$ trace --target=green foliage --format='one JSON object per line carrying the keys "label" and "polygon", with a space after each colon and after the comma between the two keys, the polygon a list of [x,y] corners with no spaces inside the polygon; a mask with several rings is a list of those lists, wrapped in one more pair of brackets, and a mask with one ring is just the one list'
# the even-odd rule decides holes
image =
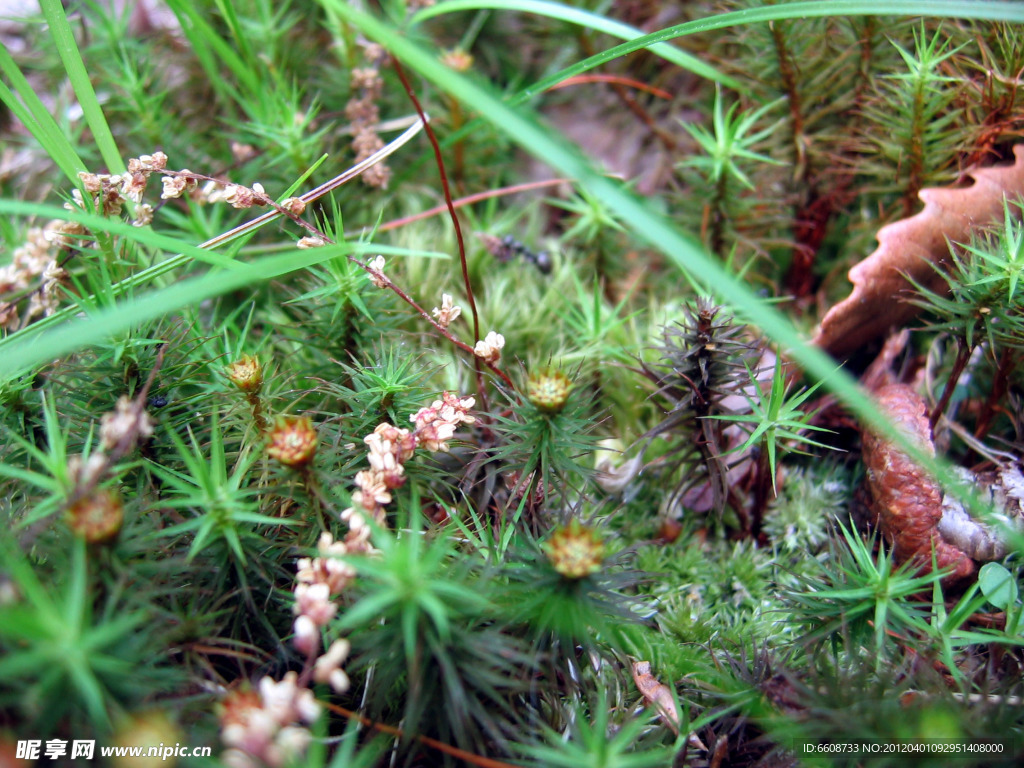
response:
{"label": "green foliage", "polygon": [[[70,455],[67,444],[67,435],[61,428],[59,417],[53,402],[44,398],[42,402],[43,420],[43,430],[37,429],[30,440],[12,431],[9,438],[10,442],[15,449],[0,465],[0,474],[12,478],[45,493],[45,497],[37,500],[31,513],[26,510],[13,522],[19,525],[31,524],[58,511],[69,498],[74,486],[68,467]],[[17,464],[13,463],[17,454],[22,454]],[[84,453],[89,453],[87,445]]]}
{"label": "green foliage", "polygon": [[594,433],[595,416],[592,398],[585,392],[575,388],[569,395],[565,406],[562,410],[552,413],[540,409],[523,394],[517,393],[512,403],[512,414],[508,416],[499,415],[496,419],[498,429],[503,436],[502,446],[492,453],[493,458],[515,467],[520,476],[517,482],[520,494],[553,493],[567,500],[594,474],[584,459],[596,449],[597,439]]}
{"label": "green foliage", "polygon": [[942,575],[934,573],[918,576],[909,564],[896,568],[881,545],[876,556],[871,554],[874,542],[867,542],[840,523],[845,546],[837,552],[833,563],[822,567],[822,573],[807,578],[806,585],[815,584],[813,589],[787,591],[786,598],[792,604],[795,618],[806,625],[805,642],[819,644],[840,634],[851,636],[855,642],[873,640],[871,650],[881,664],[891,646],[888,633],[898,634],[908,631],[921,631],[926,625],[927,609],[912,598],[937,583]]}
{"label": "green foliage", "polygon": [[[641,718],[634,718],[614,727],[611,718],[611,708],[605,701],[605,692],[597,692],[593,708],[589,712],[581,706],[575,715],[568,740],[557,732],[549,731],[547,735],[548,745],[533,746],[523,750],[535,765],[574,768],[578,766],[590,768],[637,768],[665,765],[677,751],[678,745],[668,746],[660,745],[637,748],[647,724]],[[614,735],[608,736],[614,729]]]}
{"label": "green foliage", "polygon": [[827,432],[831,430],[808,423],[815,414],[802,412],[801,407],[815,391],[819,385],[801,391],[786,399],[788,387],[781,357],[776,357],[771,389],[767,396],[764,392],[757,371],[748,369],[751,384],[756,392],[756,398],[745,391],[744,395],[751,408],[751,414],[711,414],[710,418],[740,423],[748,434],[747,440],[733,450],[744,451],[756,445],[766,454],[774,491],[776,487],[777,454],[782,445],[786,451],[804,452],[793,447],[791,443],[822,448],[829,447],[812,439],[802,432],[809,430]]}
{"label": "green foliage", "polygon": [[1004,611],[1015,605],[1019,593],[1017,582],[1012,573],[999,563],[987,563],[980,569],[978,583],[983,594],[992,605]]}
{"label": "green foliage", "polygon": [[932,328],[949,333],[972,349],[986,341],[995,357],[1005,349],[1020,349],[1024,343],[1024,322],[1022,318],[1022,295],[1017,288],[1024,272],[1024,226],[1013,209],[1020,206],[1006,201],[1004,205],[1004,215],[1002,227],[994,231],[986,238],[966,245],[963,254],[953,253],[951,269],[947,272],[936,266],[948,287],[948,294],[942,294],[919,286],[922,296],[917,302],[937,317]]}
{"label": "green foliage", "polygon": [[838,471],[820,473],[806,468],[796,468],[788,472],[779,495],[769,509],[764,528],[770,540],[782,549],[797,552],[818,552],[828,540],[830,523],[840,518],[840,514],[848,503],[851,490],[848,480]]}
{"label": "green foliage", "polygon": [[[473,557],[457,557],[450,537],[442,534],[431,540],[417,526],[418,510],[415,504],[410,511],[413,527],[397,535],[379,530],[373,540],[383,555],[351,560],[360,576],[354,602],[341,616],[336,625],[361,653],[357,668],[372,669],[375,680],[371,696],[371,712],[384,717],[397,708],[408,733],[428,733],[471,749],[481,745],[485,736],[503,741],[517,717],[508,697],[522,687],[516,667],[525,660],[514,637],[498,632],[490,624],[496,616],[488,583],[492,575]],[[442,718],[433,717],[439,709],[447,714]]]}
{"label": "green foliage", "polygon": [[[168,4],[176,21],[140,32],[137,18],[90,2],[72,16],[46,0],[47,34],[24,26],[0,52],[0,131],[7,147],[0,179],[0,523],[0,739],[110,733],[148,707],[171,713],[191,742],[214,746],[256,721],[261,739],[314,740],[283,763],[314,766],[459,763],[451,748],[538,765],[627,766],[715,763],[690,733],[739,762],[774,761],[798,738],[823,741],[843,730],[864,739],[1020,735],[1018,709],[971,705],[987,696],[1020,696],[1022,614],[1013,561],[989,564],[958,596],[892,560],[860,531],[844,530],[838,545],[827,527],[855,493],[853,465],[826,469],[810,399],[827,389],[863,424],[880,425],[876,409],[838,365],[801,340],[816,319],[813,295],[832,296],[876,229],[921,188],[1005,147],[1024,127],[1016,84],[1024,58],[1021,9],[1006,3],[838,1],[807,3],[693,3],[670,11],[691,20],[656,30],[669,3],[448,0],[414,10],[411,2],[302,4],[246,0]],[[951,407],[1007,443],[1018,443],[1020,227],[1010,200],[1000,229],[957,250],[945,279],[952,294],[922,297],[938,318],[919,338],[948,368],[938,336],[949,333],[970,379]],[[419,218],[443,199],[430,142],[420,137],[391,158],[387,189],[357,177],[295,214],[334,245],[294,247],[310,230],[285,219],[222,235],[257,214],[195,196],[161,199],[156,171],[141,199],[93,199],[78,171],[115,170],[161,147],[174,170],[187,166],[282,201],[337,174],[416,119],[406,90],[371,40],[399,62],[439,141],[466,255],[447,218]],[[628,129],[610,143],[659,165],[645,185],[608,177],[597,139],[575,148],[533,108],[557,100],[627,114]],[[266,427],[282,414],[307,414],[316,425],[316,456],[292,467],[268,456]],[[72,536],[75,505],[91,498],[117,499],[120,534],[89,545]],[[332,709],[270,725],[244,710],[271,688],[284,697],[290,685]],[[630,663],[643,658],[677,703],[681,721],[675,735],[629,678]],[[149,414],[155,428],[115,455],[106,438],[122,397]],[[777,361],[769,385],[757,369],[769,344],[786,352],[817,386],[793,393]],[[595,471],[597,450],[641,438],[642,451],[606,476]],[[492,369],[472,349],[491,330],[507,340]],[[572,181],[569,194],[517,186],[549,172]],[[409,418],[443,396],[433,441]],[[428,323],[446,293],[463,313],[443,330]],[[260,364],[259,382],[241,386],[225,370],[240,361]],[[349,639],[353,650],[331,678],[319,667]],[[71,182],[86,198],[80,210],[62,209]],[[493,248],[505,235],[528,245],[509,255]],[[514,144],[553,170],[528,170]],[[385,255],[384,281],[363,264]],[[316,623],[302,606],[323,599]],[[932,14],[908,24],[888,14]],[[995,606],[1004,617],[971,624]],[[829,428],[846,423],[824,408]],[[152,205],[153,222],[132,220]],[[369,726],[395,735],[368,739]]]}
{"label": "green foliage", "polygon": [[370,359],[359,366],[341,363],[333,375],[337,379],[325,382],[322,391],[340,399],[344,406],[343,411],[352,414],[346,425],[346,433],[357,440],[370,433],[377,424],[386,421],[399,426],[405,426],[427,398],[429,390],[423,383],[432,373],[420,360],[410,356],[410,350],[401,348],[369,350]]}
{"label": "green foliage", "polygon": [[951,48],[942,29],[930,34],[923,25],[913,35],[913,51],[892,43],[906,67],[905,71],[883,76],[878,80],[877,99],[868,108],[866,118],[878,128],[870,133],[881,156],[891,161],[898,160],[900,171],[897,184],[904,203],[904,215],[910,214],[916,204],[917,193],[923,188],[941,181],[954,154],[960,131],[955,124],[957,114],[949,108],[957,93],[954,88],[957,78],[942,74],[944,63],[956,54],[961,47]]}
{"label": "green foliage", "polygon": [[723,107],[721,87],[716,87],[711,131],[699,125],[683,124],[685,128],[698,144],[704,155],[686,159],[683,164],[701,170],[709,185],[718,189],[734,181],[751,191],[755,187],[748,176],[739,166],[739,161],[753,161],[772,164],[782,164],[768,156],[755,152],[751,148],[760,142],[774,130],[774,125],[752,134],[753,128],[774,105],[769,104],[749,113],[738,113],[739,103],[733,103],[726,112]]}
{"label": "green foliage", "polygon": [[185,532],[193,534],[189,554],[190,559],[214,544],[224,544],[239,567],[247,564],[246,550],[261,546],[264,539],[253,526],[297,525],[296,521],[283,520],[255,512],[255,502],[249,500],[258,492],[247,485],[247,478],[258,455],[242,453],[238,455],[233,467],[229,467],[217,413],[212,416],[209,446],[200,445],[194,434],[189,433],[190,447],[175,432],[170,435],[181,461],[182,471],[173,471],[154,464],[150,468],[171,493],[162,503],[173,508],[188,509],[195,517],[161,531],[159,537],[175,537]]}
{"label": "green foliage", "polygon": [[148,658],[152,644],[145,627],[147,612],[129,606],[112,595],[96,604],[97,580],[83,541],[71,542],[69,560],[50,563],[61,571],[55,587],[40,580],[33,563],[24,555],[5,546],[3,563],[14,588],[24,599],[0,606],[0,650],[4,651],[0,667],[0,702],[21,714],[39,736],[54,734],[65,717],[81,726],[88,724],[94,732],[109,733],[112,713],[125,705],[142,700],[167,675],[156,674]]}

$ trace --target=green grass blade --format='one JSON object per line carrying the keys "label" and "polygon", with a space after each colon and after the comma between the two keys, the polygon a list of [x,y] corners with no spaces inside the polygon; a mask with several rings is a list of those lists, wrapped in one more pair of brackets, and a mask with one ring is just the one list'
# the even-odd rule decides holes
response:
{"label": "green grass blade", "polygon": [[561,81],[638,50],[679,37],[741,25],[773,22],[788,19],[842,16],[904,15],[1014,22],[1024,24],[1024,2],[966,2],[962,0],[927,0],[923,2],[879,2],[875,0],[823,0],[819,2],[798,2],[753,8],[720,14],[666,28],[634,39],[589,57],[537,83],[529,92],[540,92]]}
{"label": "green grass blade", "polygon": [[0,100],[25,127],[46,151],[69,180],[76,186],[81,184],[77,174],[87,169],[74,147],[67,138],[14,61],[6,47],[0,45],[0,71],[13,86],[14,92],[0,80]]}
{"label": "green grass blade", "polygon": [[[548,0],[448,0],[418,11],[412,18],[411,23],[415,24],[448,13],[489,9],[536,14],[574,24],[626,40],[632,40],[643,36],[642,31],[626,24],[586,11]],[[740,92],[747,92],[747,87],[698,58],[666,43],[655,43],[645,47],[651,52],[684,69],[706,78],[720,83]]]}
{"label": "green grass blade", "polygon": [[98,100],[60,0],[41,0],[41,7],[53,39],[94,140],[107,167],[108,173],[117,174],[125,171],[124,163]]}
{"label": "green grass blade", "polygon": [[[480,113],[509,139],[566,177],[575,179],[579,185],[614,211],[638,239],[660,250],[686,275],[698,281],[746,321],[759,328],[804,369],[836,396],[869,427],[891,438],[919,462],[939,476],[950,474],[945,463],[927,455],[896,431],[854,379],[821,350],[808,344],[785,316],[735,278],[694,237],[675,228],[671,222],[648,207],[624,185],[597,172],[578,150],[553,131],[540,125],[535,115],[527,110],[514,110],[490,89],[461,76],[441,64],[436,57],[374,17],[338,0],[319,0],[324,5],[355,26],[443,91]],[[968,3],[937,0],[930,2],[860,2],[846,1],[790,4],[721,15],[702,22],[705,28],[716,28],[743,22],[750,23],[808,15],[906,13],[950,16],[959,11],[973,18],[1024,19],[1024,4]],[[625,45],[644,47],[639,40]]]}
{"label": "green grass blade", "polygon": [[193,50],[214,86],[230,95],[234,101],[243,102],[243,98],[235,88],[222,75],[222,67],[226,67],[250,93],[258,93],[260,89],[259,77],[205,19],[195,4],[178,0],[168,0],[168,4],[178,18],[182,28],[192,46]]}
{"label": "green grass blade", "polygon": [[[98,313],[89,318],[71,320],[39,332],[32,326],[0,344],[0,378],[15,376],[43,363],[100,341],[139,323],[222,294],[312,266],[341,255],[366,255],[370,254],[419,255],[424,253],[372,244],[351,244],[344,243],[310,250],[296,250],[239,266],[229,271],[220,270],[176,283],[166,288],[126,299],[115,307]],[[7,204],[0,200],[0,210]]]}

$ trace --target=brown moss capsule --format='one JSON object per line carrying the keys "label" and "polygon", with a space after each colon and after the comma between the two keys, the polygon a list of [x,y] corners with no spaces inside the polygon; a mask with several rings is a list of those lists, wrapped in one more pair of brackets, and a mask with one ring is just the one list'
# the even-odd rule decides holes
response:
{"label": "brown moss capsule", "polygon": [[529,401],[539,410],[546,413],[559,413],[565,406],[573,386],[570,379],[560,371],[545,369],[528,377],[526,390]]}
{"label": "brown moss capsule", "polygon": [[315,453],[318,440],[316,431],[309,416],[278,416],[268,434],[267,454],[290,468],[301,468],[311,461]]}
{"label": "brown moss capsule", "polygon": [[120,532],[123,522],[123,504],[118,493],[112,490],[96,489],[86,496],[76,500],[69,505],[66,514],[67,523],[73,532],[83,538],[90,544],[100,544],[112,541]]}
{"label": "brown moss capsule", "polygon": [[601,568],[605,551],[603,542],[599,534],[591,528],[584,526],[574,518],[569,524],[556,529],[544,546],[545,551],[552,565],[557,572],[568,579],[580,579],[595,573]]}
{"label": "brown moss capsule", "polygon": [[259,392],[263,382],[263,370],[259,359],[253,355],[244,355],[242,358],[226,367],[226,372],[229,380],[244,392],[249,393]]}

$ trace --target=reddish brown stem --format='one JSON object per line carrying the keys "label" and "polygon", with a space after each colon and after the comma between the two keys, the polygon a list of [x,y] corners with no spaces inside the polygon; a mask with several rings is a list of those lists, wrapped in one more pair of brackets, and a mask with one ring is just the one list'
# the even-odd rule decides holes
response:
{"label": "reddish brown stem", "polygon": [[[678,149],[678,144],[673,136],[658,126],[654,119],[622,84],[616,79],[611,79],[607,82],[612,88],[621,102],[631,111],[663,145],[670,153]],[[581,42],[584,53],[589,56],[593,54],[593,48],[586,37],[582,37]]]}
{"label": "reddish brown stem", "polygon": [[[481,768],[516,768],[510,764],[463,750],[432,738],[420,735],[414,735],[410,737],[427,746]],[[320,702],[328,709],[351,720],[356,720],[364,726],[384,733],[402,738],[405,734],[396,727],[374,721],[355,712],[328,702]]]}
{"label": "reddish brown stem", "polygon": [[644,91],[663,99],[672,100],[672,95],[667,91],[626,76],[602,73],[589,73],[591,74],[573,76],[556,84],[547,89],[551,91],[579,84],[592,83],[614,83],[632,87],[638,90]]}
{"label": "reddish brown stem", "polygon": [[[478,193],[463,197],[454,202],[454,207],[458,208],[492,198],[571,182],[570,179],[557,178],[543,181],[524,183]],[[375,228],[377,232],[381,232],[399,228],[406,225],[448,211],[448,205],[442,205],[409,216],[387,222]]]}
{"label": "reddish brown stem", "polygon": [[1014,368],[1016,360],[1012,349],[1006,347],[1001,354],[996,372],[989,395],[978,418],[974,436],[980,440],[986,436],[990,427],[995,414],[999,409],[999,404],[1005,396],[1008,390],[1010,373]]}
{"label": "reddish brown stem", "polygon": [[929,421],[929,426],[933,431],[940,416],[945,412],[957,384],[970,358],[973,348],[962,340],[958,340],[957,356],[941,397],[931,414]]}
{"label": "reddish brown stem", "polygon": [[263,433],[268,429],[269,425],[263,413],[262,401],[258,392],[250,392],[246,395],[246,399],[250,406],[254,423],[259,433]]}
{"label": "reddish brown stem", "polygon": [[[441,181],[446,204],[455,230],[464,283],[473,321],[474,340],[481,340],[478,312],[469,275],[464,241],[460,221],[456,212],[442,155],[436,136],[420,103],[398,59],[392,56],[392,64],[415,109],[421,120],[433,150]],[[477,388],[481,401],[482,409],[486,411],[486,391],[484,387],[481,359],[474,354],[474,365],[477,375]],[[510,387],[512,381],[506,379]]]}
{"label": "reddish brown stem", "polygon": [[[442,326],[420,305],[385,275],[382,275],[386,287],[391,290],[411,307],[422,317],[433,326],[435,330],[461,349],[472,355],[478,364],[482,363],[486,365],[505,382],[507,386],[514,389],[514,384],[508,375],[496,365],[483,361],[475,355],[474,348],[461,341],[446,328]],[[368,265],[352,257],[347,257],[368,272],[370,272]]]}

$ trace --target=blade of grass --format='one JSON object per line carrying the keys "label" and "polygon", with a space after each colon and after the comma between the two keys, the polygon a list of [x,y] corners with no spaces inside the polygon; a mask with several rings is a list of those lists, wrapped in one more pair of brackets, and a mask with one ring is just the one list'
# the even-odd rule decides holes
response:
{"label": "blade of grass", "polygon": [[[591,29],[625,40],[633,40],[643,35],[642,31],[631,26],[593,13],[548,0],[449,0],[421,9],[411,19],[412,26],[440,15],[462,11],[471,11],[488,9],[537,14]],[[747,92],[747,88],[740,82],[716,69],[704,61],[673,46],[663,43],[656,43],[646,47],[651,52],[684,69],[706,78],[720,83],[740,92]]]}
{"label": "blade of grass", "polygon": [[[948,462],[927,456],[894,428],[856,381],[821,350],[806,343],[789,319],[732,276],[695,238],[676,229],[666,218],[654,212],[623,185],[598,173],[579,151],[552,130],[543,128],[531,112],[512,110],[495,92],[448,69],[434,56],[376,18],[337,0],[318,0],[380,44],[443,91],[477,111],[514,142],[567,177],[576,179],[578,184],[615,211],[636,237],[663,252],[689,278],[698,280],[748,322],[757,327],[838,398],[869,427],[891,439],[923,466],[938,476],[951,476]],[[1024,19],[1024,4],[1008,12],[1004,4],[983,2],[969,3],[934,0],[930,2],[857,2],[846,0],[830,2],[789,4],[713,17],[711,23],[726,27],[720,20],[727,16],[734,25],[744,19],[749,23],[802,15],[831,15],[839,11],[855,15],[891,13],[952,15],[958,10],[973,18]]]}
{"label": "blade of grass", "polygon": [[[314,249],[296,250],[244,264],[240,263],[230,271],[216,270],[137,297],[127,297],[115,307],[99,312],[88,318],[72,320],[40,332],[33,326],[18,334],[16,343],[5,345],[0,360],[0,378],[13,377],[56,358],[101,341],[134,325],[243,287],[250,287],[258,283],[312,266],[339,256],[378,254],[410,256],[443,255],[366,243],[342,243]],[[0,201],[0,211],[10,204]]]}
{"label": "blade of grass", "polygon": [[183,31],[188,38],[194,52],[214,87],[224,92],[234,101],[239,102],[244,101],[238,90],[231,85],[230,80],[222,76],[222,65],[228,69],[249,93],[257,93],[260,87],[259,77],[224,39],[209,24],[194,4],[175,0],[168,0],[168,4],[178,19]]}
{"label": "blade of grass", "polygon": [[0,70],[12,84],[18,96],[0,80],[0,99],[33,136],[72,183],[77,186],[81,183],[77,175],[81,171],[85,171],[86,167],[72,144],[67,138],[14,61],[6,47],[0,45]]}
{"label": "blade of grass", "polygon": [[124,163],[98,100],[60,0],[41,0],[41,8],[75,94],[84,116],[109,173],[117,174],[125,171]]}
{"label": "blade of grass", "polygon": [[[655,44],[688,35],[745,24],[766,23],[783,19],[856,15],[914,14],[928,16],[970,18],[982,20],[1024,22],[1024,3],[976,2],[967,4],[961,0],[932,0],[928,2],[901,2],[888,4],[880,2],[864,2],[860,0],[833,0],[829,2],[800,2],[749,9],[721,14],[673,26],[639,37],[586,58],[534,83],[508,99],[506,103],[511,106],[520,105],[560,83],[616,59]],[[476,118],[446,138],[442,145],[446,147],[472,134],[483,118]]]}
{"label": "blade of grass", "polygon": [[580,61],[536,83],[521,94],[523,100],[543,91],[564,80],[613,60],[653,45],[680,37],[734,26],[756,24],[796,18],[878,15],[882,16],[903,15],[957,18],[1022,23],[1024,19],[1024,3],[990,2],[966,2],[962,0],[904,0],[887,3],[874,0],[822,0],[818,2],[797,2],[753,8],[719,14],[669,27],[628,41]]}

